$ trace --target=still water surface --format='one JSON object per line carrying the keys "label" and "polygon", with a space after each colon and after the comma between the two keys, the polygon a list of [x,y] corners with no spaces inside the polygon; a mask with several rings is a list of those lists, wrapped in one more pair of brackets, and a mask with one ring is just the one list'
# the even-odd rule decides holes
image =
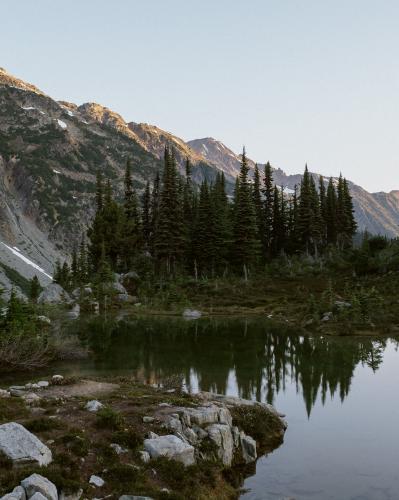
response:
{"label": "still water surface", "polygon": [[258,461],[255,475],[246,480],[242,498],[246,500],[292,499],[301,500],[399,500],[399,362],[398,341],[394,339],[340,337],[302,336],[259,319],[200,320],[187,322],[181,319],[146,319],[104,323],[99,320],[73,325],[74,330],[80,329],[82,339],[90,345],[96,354],[93,359],[57,367],[61,372],[80,374],[131,374],[149,383],[156,383],[168,377],[180,375],[189,391],[206,390],[270,402],[286,415],[288,426],[283,446]]}

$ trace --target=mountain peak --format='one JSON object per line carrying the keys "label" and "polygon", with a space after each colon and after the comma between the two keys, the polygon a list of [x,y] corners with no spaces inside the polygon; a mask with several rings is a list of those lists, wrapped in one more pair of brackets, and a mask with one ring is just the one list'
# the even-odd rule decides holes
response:
{"label": "mountain peak", "polygon": [[33,92],[42,95],[46,95],[42,91],[35,86],[20,79],[7,72],[4,68],[0,67],[0,86],[6,86],[18,88],[18,89]]}

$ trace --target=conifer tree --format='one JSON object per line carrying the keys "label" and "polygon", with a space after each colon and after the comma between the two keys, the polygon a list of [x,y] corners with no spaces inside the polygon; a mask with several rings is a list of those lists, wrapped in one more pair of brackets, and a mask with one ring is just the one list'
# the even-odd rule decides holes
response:
{"label": "conifer tree", "polygon": [[160,193],[160,178],[158,171],[154,180],[153,187],[151,195],[150,218],[150,224],[151,228],[150,233],[150,251],[152,255],[155,255],[155,236],[157,232],[157,229],[159,217]]}
{"label": "conifer tree", "polygon": [[337,241],[337,197],[335,188],[332,177],[331,179],[330,177],[327,189],[326,200],[325,216],[326,232],[326,236],[327,244],[332,245],[336,245]]}
{"label": "conifer tree", "polygon": [[142,197],[142,224],[143,240],[145,247],[147,250],[150,248],[151,228],[151,198],[150,185],[148,180]]}
{"label": "conifer tree", "polygon": [[159,215],[155,239],[155,248],[157,257],[159,262],[168,275],[176,271],[184,250],[184,227],[182,221],[182,208],[181,199],[179,195],[179,186],[176,162],[173,150],[171,151],[167,148],[165,148],[163,177],[159,208]]}
{"label": "conifer tree", "polygon": [[319,188],[320,210],[320,214],[322,222],[322,231],[321,238],[323,247],[326,243],[327,237],[326,231],[327,205],[327,200],[326,189],[324,180],[323,176],[319,176]]}
{"label": "conifer tree", "polygon": [[256,238],[257,234],[257,230],[255,210],[248,175],[249,170],[244,147],[243,151],[238,186],[238,192],[236,196],[236,201],[237,205],[234,210],[234,246],[233,250],[234,254],[234,259],[238,268],[242,269],[247,280],[249,268],[256,263],[258,256],[260,243]]}
{"label": "conifer tree", "polygon": [[273,226],[273,208],[274,204],[273,195],[274,191],[273,184],[273,177],[271,165],[268,161],[265,166],[263,185],[264,207],[264,225],[263,252],[266,257],[270,257],[271,253],[272,236]]}
{"label": "conifer tree", "polygon": [[40,293],[41,287],[37,276],[35,275],[30,281],[30,285],[29,296],[30,300],[32,303],[36,303]]}
{"label": "conifer tree", "polygon": [[257,228],[257,238],[262,244],[263,249],[265,244],[264,237],[264,229],[265,223],[264,208],[264,204],[262,199],[260,175],[258,166],[256,163],[254,173],[253,196],[253,201],[255,209],[256,222]]}

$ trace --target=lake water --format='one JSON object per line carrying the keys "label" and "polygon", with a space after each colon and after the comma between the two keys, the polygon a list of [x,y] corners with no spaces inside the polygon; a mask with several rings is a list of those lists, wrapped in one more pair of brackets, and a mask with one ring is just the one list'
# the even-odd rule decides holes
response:
{"label": "lake water", "polygon": [[148,383],[157,383],[179,375],[189,391],[205,390],[269,402],[286,415],[288,427],[283,444],[272,453],[258,460],[255,475],[245,480],[243,500],[291,499],[302,500],[399,500],[399,364],[398,341],[394,339],[341,337],[303,336],[292,330],[286,330],[259,319],[226,319],[189,321],[151,318],[147,319],[103,323],[99,320],[83,323],[72,323],[73,330],[80,330],[83,341],[89,343],[96,355],[91,359],[57,367],[58,371],[83,375],[96,374],[126,374],[133,375]]}

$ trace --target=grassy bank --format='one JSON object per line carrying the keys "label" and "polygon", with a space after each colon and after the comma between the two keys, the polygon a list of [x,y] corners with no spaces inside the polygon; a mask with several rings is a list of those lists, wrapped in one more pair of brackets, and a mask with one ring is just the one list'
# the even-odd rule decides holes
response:
{"label": "grassy bank", "polygon": [[[117,498],[123,494],[147,495],[155,499],[181,500],[191,498],[195,500],[210,499],[237,499],[243,479],[254,471],[254,465],[225,467],[213,451],[212,443],[204,441],[203,450],[206,458],[198,460],[196,464],[185,468],[181,463],[161,458],[144,463],[140,457],[143,441],[149,430],[160,435],[169,433],[156,417],[152,423],[143,423],[143,417],[154,415],[161,403],[179,407],[194,407],[199,404],[199,400],[176,389],[174,393],[137,384],[125,377],[98,381],[65,380],[61,386],[50,387],[37,405],[27,408],[21,398],[0,399],[0,424],[12,421],[19,422],[36,435],[52,449],[53,461],[46,469],[29,466],[14,467],[4,456],[0,456],[0,496],[11,490],[24,478],[34,472],[38,472],[54,482],[59,491],[72,493],[82,489],[84,498],[104,497],[111,496]],[[258,449],[266,452],[281,444],[281,437],[276,439],[273,420],[267,419],[260,409],[235,410],[233,423],[248,432],[252,432],[258,444]],[[85,408],[86,402],[96,396],[105,407],[97,413],[90,413]],[[92,474],[100,475],[106,482],[101,489],[89,485],[89,479]],[[125,448],[126,452],[119,454],[110,446],[116,443]]]}

